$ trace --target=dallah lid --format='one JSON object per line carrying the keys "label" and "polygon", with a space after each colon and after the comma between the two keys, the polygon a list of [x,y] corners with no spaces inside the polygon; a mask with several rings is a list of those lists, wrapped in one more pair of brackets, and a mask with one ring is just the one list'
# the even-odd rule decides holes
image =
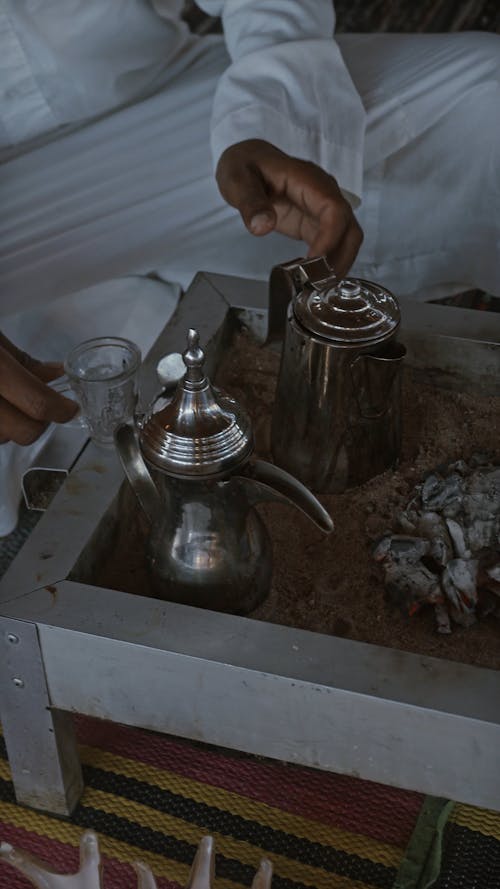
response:
{"label": "dallah lid", "polygon": [[400,310],[396,299],[389,291],[374,283],[357,278],[346,278],[336,283],[322,281],[320,285],[305,286],[294,300],[293,311],[300,324],[308,331],[325,339],[345,345],[353,345],[381,341],[392,335],[400,324]]}
{"label": "dallah lid", "polygon": [[180,477],[204,477],[222,474],[235,468],[249,457],[253,449],[253,435],[249,417],[231,397],[212,386],[203,369],[205,354],[199,346],[199,333],[191,328],[187,336],[188,347],[182,356],[186,370],[184,377],[179,383],[174,398],[158,412],[152,414],[144,425],[140,435],[141,447],[145,458],[168,474]]}

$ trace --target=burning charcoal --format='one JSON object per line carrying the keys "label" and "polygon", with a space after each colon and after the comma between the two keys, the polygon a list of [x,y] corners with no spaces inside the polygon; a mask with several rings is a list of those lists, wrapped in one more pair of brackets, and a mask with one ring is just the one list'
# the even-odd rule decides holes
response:
{"label": "burning charcoal", "polygon": [[421,538],[403,535],[387,535],[381,539],[373,551],[373,556],[375,561],[389,564],[403,562],[411,564],[415,564],[419,562],[422,557],[428,553],[430,546],[430,542]]}
{"label": "burning charcoal", "polygon": [[477,601],[477,588],[478,560],[470,559],[452,559],[447,565],[442,575],[441,581],[444,590],[449,600],[454,608],[463,613],[472,612]]}
{"label": "burning charcoal", "polygon": [[463,506],[464,516],[467,523],[471,522],[477,519],[484,521],[493,521],[500,513],[500,491],[497,495],[492,488],[490,491],[463,494]]}
{"label": "burning charcoal", "polygon": [[468,480],[467,491],[463,499],[463,513],[469,547],[473,552],[497,548],[500,537],[500,468],[490,467],[486,470],[479,470]]}
{"label": "burning charcoal", "polygon": [[485,571],[491,579],[500,584],[500,552],[498,555],[498,561],[495,565]]}
{"label": "burning charcoal", "polygon": [[420,562],[416,563],[401,562],[403,563],[390,563],[384,566],[386,588],[393,603],[397,605],[406,613],[411,616],[423,605],[427,603],[435,603],[442,598],[442,592],[437,577]]}
{"label": "burning charcoal", "polygon": [[[486,591],[500,597],[500,552],[490,552],[484,553],[479,562],[478,577],[478,588],[482,591]],[[492,610],[496,611],[496,607]]]}
{"label": "burning charcoal", "polygon": [[477,519],[467,528],[467,536],[469,545],[469,549],[475,552],[491,548],[497,544],[499,539],[499,526],[500,522],[498,520],[484,521]]}
{"label": "burning charcoal", "polygon": [[466,544],[464,533],[463,529],[459,523],[453,519],[447,518],[446,523],[450,537],[452,541],[456,557],[466,559],[471,557],[471,554]]}
{"label": "burning charcoal", "polygon": [[442,569],[453,556],[453,549],[449,534],[444,519],[435,512],[424,512],[419,516],[417,528],[419,534],[423,537],[428,539],[431,543],[429,554],[439,567]]}
{"label": "burning charcoal", "polygon": [[380,563],[384,571],[384,579],[386,588],[393,603],[398,605],[404,612],[410,615],[419,609],[425,602],[434,602],[442,596],[438,577],[422,561],[428,554],[431,546],[430,541],[421,538],[399,535],[386,535],[375,547],[373,555],[375,560]]}
{"label": "burning charcoal", "polygon": [[434,607],[437,627],[437,632],[441,634],[451,634],[452,630],[451,631],[450,617],[446,608],[446,607],[442,601],[437,601]]}
{"label": "burning charcoal", "polygon": [[456,473],[453,474],[444,479],[435,474],[428,476],[423,485],[421,494],[422,504],[425,509],[431,511],[446,511],[446,515],[454,515],[457,508],[459,508],[463,485],[463,479]]}
{"label": "burning charcoal", "polygon": [[435,605],[438,632],[447,633],[451,631],[450,619],[462,626],[469,626],[476,621],[476,614],[500,614],[500,466],[491,464],[486,455],[477,455],[467,464],[462,459],[435,470],[416,488],[412,498],[398,518],[398,528],[407,533],[385,535],[375,548],[374,559],[379,562],[385,573],[385,585],[391,596],[411,614],[427,601]]}

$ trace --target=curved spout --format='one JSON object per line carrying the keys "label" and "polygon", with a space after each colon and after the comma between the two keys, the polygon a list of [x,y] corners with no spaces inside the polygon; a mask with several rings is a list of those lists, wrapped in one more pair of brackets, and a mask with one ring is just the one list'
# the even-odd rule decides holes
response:
{"label": "curved spout", "polygon": [[137,431],[133,426],[126,424],[119,427],[114,434],[115,442],[125,474],[151,524],[155,523],[160,516],[161,508],[160,496],[141,454]]}
{"label": "curved spout", "polygon": [[334,528],[333,520],[314,495],[300,482],[294,477],[279,467],[265,461],[256,460],[247,464],[242,473],[243,477],[256,483],[260,487],[267,489],[267,497],[255,497],[256,501],[264,499],[269,499],[287,503],[295,506],[307,516],[325,533],[331,533]]}

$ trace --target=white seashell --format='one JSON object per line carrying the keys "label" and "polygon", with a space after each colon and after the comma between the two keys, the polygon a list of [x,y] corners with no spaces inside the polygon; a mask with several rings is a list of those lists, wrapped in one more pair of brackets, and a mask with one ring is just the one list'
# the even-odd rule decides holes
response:
{"label": "white seashell", "polygon": [[[69,875],[60,875],[49,869],[46,864],[4,842],[0,843],[0,858],[25,875],[37,889],[104,889],[100,855],[97,836],[93,831],[88,830],[83,833],[80,842],[80,868],[77,874]],[[201,838],[192,866],[186,889],[213,889],[215,852],[213,837],[208,836]],[[149,867],[142,862],[133,862],[137,877],[137,889],[157,889],[157,883]],[[252,883],[252,889],[271,889],[272,877],[272,865],[267,859],[263,859]]]}

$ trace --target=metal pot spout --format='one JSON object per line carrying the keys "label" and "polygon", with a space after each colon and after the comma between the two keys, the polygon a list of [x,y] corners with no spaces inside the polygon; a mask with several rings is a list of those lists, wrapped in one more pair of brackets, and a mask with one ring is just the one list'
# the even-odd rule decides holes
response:
{"label": "metal pot spout", "polygon": [[247,486],[248,495],[254,503],[272,500],[283,502],[295,507],[301,511],[325,533],[331,533],[335,527],[332,518],[312,493],[300,482],[284,470],[268,462],[257,460],[247,464],[243,473],[243,477],[251,482]]}
{"label": "metal pot spout", "polygon": [[160,495],[142,457],[137,430],[132,425],[126,424],[119,427],[115,432],[115,442],[125,474],[140,504],[151,524],[154,525],[159,519],[161,515],[161,500]]}

